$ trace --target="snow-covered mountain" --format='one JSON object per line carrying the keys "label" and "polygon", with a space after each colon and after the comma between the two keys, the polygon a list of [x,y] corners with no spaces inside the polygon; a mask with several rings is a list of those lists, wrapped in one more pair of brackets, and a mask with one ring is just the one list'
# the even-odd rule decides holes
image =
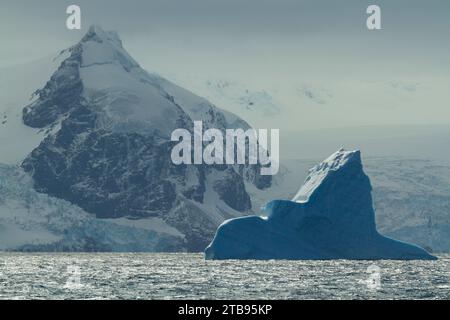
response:
{"label": "snow-covered mountain", "polygon": [[[178,231],[186,240],[177,249],[193,251],[203,250],[218,225],[225,219],[251,212],[251,201],[246,189],[247,183],[261,190],[271,185],[270,176],[259,176],[259,166],[174,166],[170,160],[171,149],[174,143],[169,140],[173,129],[184,128],[192,132],[194,120],[202,120],[204,128],[250,128],[245,121],[231,113],[218,108],[201,98],[155,74],[148,73],[126,52],[117,33],[105,31],[93,25],[79,43],[62,52],[58,58],[60,63],[42,89],[35,91],[34,100],[26,106],[10,105],[14,110],[14,125],[26,136],[31,133],[36,136],[33,142],[16,155],[17,161],[26,156],[21,166],[33,179],[34,187],[38,192],[67,201],[98,218],[120,220],[126,225],[145,224],[148,219],[155,219]],[[17,118],[17,108],[23,108],[23,125]],[[14,145],[22,143],[11,136]]]}

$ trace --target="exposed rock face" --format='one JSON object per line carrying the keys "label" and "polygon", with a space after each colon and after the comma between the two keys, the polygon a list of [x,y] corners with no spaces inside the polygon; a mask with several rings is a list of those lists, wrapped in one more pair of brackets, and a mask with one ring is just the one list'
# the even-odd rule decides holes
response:
{"label": "exposed rock face", "polygon": [[269,203],[264,210],[268,217],[251,216],[228,220],[220,226],[213,241],[206,250],[206,259],[436,259],[419,247],[385,237],[379,234],[376,229],[374,212],[372,202],[370,181],[363,170],[359,151],[348,152],[340,150],[311,170],[304,184],[292,201],[276,200]]}
{"label": "exposed rock face", "polygon": [[98,27],[92,27],[81,42],[69,49],[70,55],[53,75],[44,88],[37,92],[38,98],[30,105],[24,108],[23,117],[25,125],[50,131],[46,139],[23,161],[22,166],[33,177],[36,190],[71,202],[100,218],[114,218],[127,217],[133,219],[160,217],[172,226],[176,227],[187,239],[187,249],[191,251],[202,251],[210,241],[217,226],[225,219],[250,211],[251,203],[243,181],[249,181],[259,188],[270,187],[271,178],[259,176],[259,166],[197,166],[173,165],[170,156],[174,142],[170,141],[171,132],[177,128],[193,129],[193,121],[202,120],[205,129],[250,128],[246,122],[156,75],[145,72],[124,49],[116,33],[104,31]]}

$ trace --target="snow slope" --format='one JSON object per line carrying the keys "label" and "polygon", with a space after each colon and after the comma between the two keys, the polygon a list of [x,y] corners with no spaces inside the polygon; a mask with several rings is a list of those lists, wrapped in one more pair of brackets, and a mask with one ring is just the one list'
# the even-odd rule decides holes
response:
{"label": "snow slope", "polygon": [[254,128],[281,128],[285,131],[301,132],[315,129],[319,135],[322,130],[326,131],[343,128],[370,126],[433,125],[448,124],[449,114],[445,106],[450,97],[447,88],[450,84],[449,76],[423,77],[404,77],[375,79],[350,76],[346,77],[314,78],[299,74],[289,77],[274,77],[268,74],[264,77],[256,77],[252,73],[246,76],[238,75],[202,75],[198,74],[190,75],[173,72],[171,78],[179,84],[195,93],[205,97],[216,105],[224,107],[249,121]]}
{"label": "snow slope", "polygon": [[0,144],[1,148],[0,157],[0,163],[7,164],[17,164],[23,160],[45,137],[45,130],[31,128],[23,124],[22,118],[23,106],[28,104],[35,98],[32,94],[39,88],[45,85],[51,75],[63,60],[68,56],[67,52],[51,57],[47,57],[27,64],[6,68],[0,69]]}

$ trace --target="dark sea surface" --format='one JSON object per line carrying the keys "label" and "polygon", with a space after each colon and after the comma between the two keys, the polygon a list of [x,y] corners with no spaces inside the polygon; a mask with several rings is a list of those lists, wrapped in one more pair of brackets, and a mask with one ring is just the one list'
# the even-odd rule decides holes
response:
{"label": "dark sea surface", "polygon": [[0,299],[251,299],[450,299],[450,255],[439,255],[438,261],[353,261],[345,260],[321,261],[205,261],[202,254],[184,254],[76,253],[35,254],[25,253],[0,253]]}

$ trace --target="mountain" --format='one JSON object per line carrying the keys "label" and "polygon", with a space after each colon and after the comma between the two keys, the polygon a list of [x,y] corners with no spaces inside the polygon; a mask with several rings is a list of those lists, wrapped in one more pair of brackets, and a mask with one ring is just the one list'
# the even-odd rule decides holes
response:
{"label": "mountain", "polygon": [[198,76],[192,76],[172,75],[171,79],[199,95],[206,98],[213,103],[220,106],[226,106],[227,110],[231,111],[261,128],[270,127],[277,118],[282,112],[285,107],[281,102],[277,93],[278,90],[256,85],[243,81],[227,78],[222,78],[208,77],[204,79]]}
{"label": "mountain", "polygon": [[218,228],[215,238],[205,251],[206,259],[362,259],[366,260],[379,259],[436,259],[419,247],[382,236],[377,232],[371,193],[372,189],[369,178],[364,172],[359,151],[348,152],[341,149],[310,170],[305,182],[292,201],[276,200],[269,203],[264,210],[267,216],[251,216],[232,219],[225,222]]}
{"label": "mountain", "polygon": [[251,212],[251,200],[245,188],[249,184],[261,190],[271,185],[271,177],[259,175],[260,167],[231,165],[209,166],[203,165],[189,166],[172,164],[170,156],[174,142],[170,141],[171,132],[178,127],[193,131],[193,121],[202,120],[204,129],[250,128],[245,121],[231,113],[220,109],[203,99],[155,74],[148,73],[126,52],[117,33],[105,31],[93,25],[79,43],[61,52],[60,64],[43,88],[35,91],[34,100],[23,109],[23,123],[32,131],[40,134],[38,144],[24,159],[20,166],[32,177],[35,190],[46,195],[67,201],[99,219],[124,219],[131,221],[158,218],[185,237],[187,243],[178,250],[202,251],[209,242],[217,226],[225,219]]}

